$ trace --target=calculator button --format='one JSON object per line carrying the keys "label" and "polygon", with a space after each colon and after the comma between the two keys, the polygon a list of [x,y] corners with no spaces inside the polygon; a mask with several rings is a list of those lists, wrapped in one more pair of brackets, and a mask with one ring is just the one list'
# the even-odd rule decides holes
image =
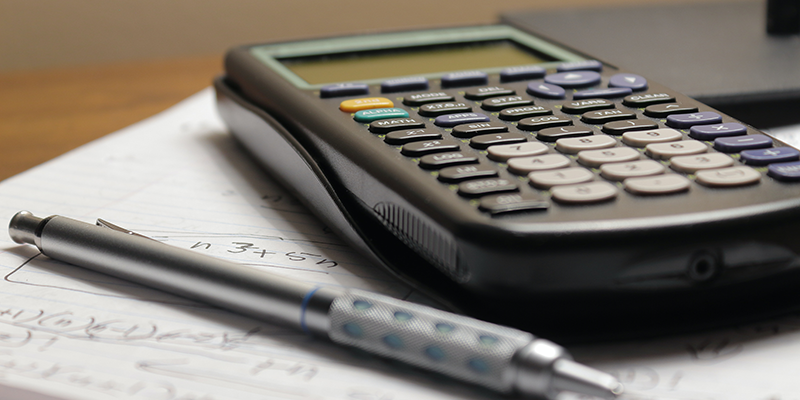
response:
{"label": "calculator button", "polygon": [[459,150],[460,148],[459,143],[455,141],[447,139],[438,140],[413,142],[403,145],[401,152],[403,155],[410,156],[420,156],[432,153]]}
{"label": "calculator button", "polygon": [[465,103],[461,102],[444,102],[440,103],[431,103],[420,106],[419,111],[420,116],[434,117],[447,114],[462,113],[466,113],[472,111],[471,107]]}
{"label": "calculator button", "polygon": [[505,161],[511,158],[520,157],[526,157],[539,155],[547,153],[549,147],[539,142],[526,142],[525,143],[498,145],[493,145],[488,148],[488,154],[489,158],[498,161]]}
{"label": "calculator button", "polygon": [[470,138],[477,135],[493,133],[500,133],[508,131],[508,126],[505,124],[497,122],[479,122],[477,123],[456,125],[451,133],[453,136],[461,138]]}
{"label": "calculator button", "polygon": [[438,180],[445,182],[457,182],[469,179],[497,176],[497,172],[493,166],[479,164],[477,165],[471,165],[455,166],[444,168],[439,171]]}
{"label": "calculator button", "polygon": [[681,140],[683,136],[679,131],[668,128],[662,128],[664,129],[659,129],[640,131],[627,132],[622,135],[623,142],[629,146],[638,147],[644,147],[649,144],[654,143],[672,142],[673,141]]}
{"label": "calculator button", "polygon": [[768,166],[768,175],[776,179],[784,181],[795,181],[800,180],[800,162],[788,162],[786,163],[773,163]]}
{"label": "calculator button", "polygon": [[657,129],[659,125],[651,120],[639,119],[635,119],[633,120],[627,120],[610,122],[603,125],[602,131],[608,134],[617,135],[621,135],[627,132],[633,131],[650,130]]}
{"label": "calculator button", "polygon": [[645,94],[637,94],[628,96],[623,99],[623,104],[630,107],[643,107],[654,104],[667,103],[675,102],[675,98],[673,95],[666,93],[647,93]]}
{"label": "calculator button", "polygon": [[619,163],[613,163],[603,164],[600,168],[601,175],[608,180],[621,181],[629,178],[656,175],[664,173],[666,169],[661,163],[651,160],[640,160],[638,161]]}
{"label": "calculator button", "polygon": [[488,196],[481,198],[479,208],[492,214],[497,214],[509,212],[545,210],[549,207],[549,202],[541,199],[538,195],[527,193],[510,193]]}
{"label": "calculator button", "polygon": [[509,132],[505,133],[491,134],[480,135],[473,137],[470,142],[470,147],[481,149],[485,149],[490,146],[495,145],[515,144],[525,142],[527,141],[527,137],[519,133],[513,132]]}
{"label": "calculator button", "polygon": [[700,125],[691,127],[689,136],[695,139],[702,140],[713,140],[719,137],[739,136],[747,134],[747,129],[744,125],[737,123],[722,123],[724,124],[704,125]]}
{"label": "calculator button", "polygon": [[527,89],[527,93],[536,96],[544,98],[557,99],[561,99],[565,97],[566,93],[565,89],[559,86],[545,83],[533,82],[528,84]]}
{"label": "calculator button", "polygon": [[556,127],[543,129],[539,131],[536,137],[540,140],[546,142],[554,142],[560,139],[567,138],[585,137],[595,135],[591,128],[580,126],[566,126],[564,127]]}
{"label": "calculator button", "polygon": [[414,107],[415,106],[420,106],[424,104],[440,102],[453,101],[454,97],[444,92],[429,92],[425,93],[420,93],[412,94],[408,95],[403,98],[403,104]]}
{"label": "calculator button", "polygon": [[557,71],[560,72],[574,71],[581,70],[602,71],[603,66],[602,63],[596,60],[583,60],[579,61],[575,61],[562,63],[557,67]]}
{"label": "calculator button", "polygon": [[410,116],[406,110],[398,108],[380,108],[376,109],[361,110],[355,113],[354,120],[358,122],[371,122],[376,120],[392,118],[402,118]]}
{"label": "calculator button", "polygon": [[600,98],[612,98],[625,96],[631,94],[632,90],[629,88],[603,88],[601,89],[594,89],[579,91],[573,93],[573,99]]}
{"label": "calculator button", "polygon": [[500,82],[507,82],[536,79],[544,77],[547,71],[543,67],[537,66],[518,66],[504,69],[500,72]]}
{"label": "calculator button", "polygon": [[663,118],[673,114],[693,113],[698,111],[698,107],[689,105],[689,106],[676,103],[666,103],[662,104],[658,104],[647,106],[644,111],[644,115],[656,118]]}
{"label": "calculator button", "polygon": [[426,155],[420,158],[420,167],[427,169],[437,169],[455,165],[478,163],[478,157],[459,152],[447,152],[445,153],[438,153]]}
{"label": "calculator button", "polygon": [[553,114],[551,110],[544,107],[538,106],[525,106],[523,107],[516,107],[503,109],[499,114],[499,118],[502,120],[515,121],[528,117],[540,116],[544,115],[548,115]]}
{"label": "calculator button", "polygon": [[559,202],[572,203],[591,203],[609,200],[613,199],[617,196],[618,192],[617,188],[608,182],[596,181],[590,183],[562,186],[556,186],[551,189],[552,197]]}
{"label": "calculator button", "polygon": [[771,138],[765,135],[758,134],[756,135],[749,135],[730,137],[725,137],[714,139],[714,147],[716,150],[728,153],[734,153],[746,150],[772,147],[773,141]]}
{"label": "calculator button", "polygon": [[529,173],[528,177],[531,185],[544,189],[548,189],[555,186],[566,185],[570,185],[588,182],[594,180],[594,174],[590,171],[584,168],[576,167],[571,168],[560,169],[549,171],[539,171]]}
{"label": "calculator button", "polygon": [[581,121],[590,124],[600,124],[609,122],[636,118],[636,114],[626,111],[614,109],[612,110],[608,110],[592,111],[585,113],[581,116]]}
{"label": "calculator button", "polygon": [[371,98],[363,98],[347,100],[341,102],[339,107],[341,111],[348,112],[356,112],[362,110],[380,108],[386,108],[393,107],[394,103],[390,100],[384,97],[373,97]]}
{"label": "calculator button", "polygon": [[677,156],[670,159],[671,168],[677,171],[687,173],[694,173],[699,170],[710,169],[723,168],[732,166],[734,163],[733,159],[728,155],[721,153],[707,153],[707,154],[684,156]]}
{"label": "calculator button", "polygon": [[425,90],[429,88],[428,80],[423,77],[408,77],[404,78],[400,78],[387,80],[381,83],[381,91],[384,93],[390,93],[415,90]]}
{"label": "calculator button", "polygon": [[616,74],[610,77],[609,80],[608,86],[616,88],[629,88],[635,91],[643,90],[647,89],[648,85],[647,80],[643,77],[635,74],[625,73],[619,73],[621,74]]}
{"label": "calculator button", "polygon": [[574,123],[571,119],[564,117],[550,115],[548,116],[544,116],[525,118],[519,121],[517,127],[522,130],[533,131],[541,130],[546,128],[571,125]]}
{"label": "calculator button", "polygon": [[631,193],[643,195],[652,195],[676,193],[688,190],[691,185],[691,181],[683,176],[675,174],[667,174],[652,177],[628,178],[624,182],[625,189]]}
{"label": "calculator button", "polygon": [[693,155],[707,152],[708,148],[706,144],[702,142],[693,140],[674,141],[673,142],[650,144],[645,147],[647,154],[656,159],[669,159],[676,156]]}
{"label": "calculator button", "polygon": [[386,134],[384,141],[389,144],[403,144],[411,142],[423,140],[440,139],[442,138],[441,132],[428,129],[408,129],[406,130],[394,131]]}
{"label": "calculator button", "polygon": [[448,73],[441,77],[441,83],[442,87],[452,87],[469,86],[486,84],[488,80],[488,76],[486,73],[479,71],[464,71],[460,72]]}
{"label": "calculator button", "polygon": [[518,184],[510,180],[503,178],[488,178],[484,179],[472,180],[460,183],[458,187],[458,193],[463,196],[468,197],[475,197],[489,194],[514,191],[518,191]]}
{"label": "calculator button", "polygon": [[367,84],[359,83],[341,83],[324,86],[320,90],[320,97],[325,98],[349,96],[362,95],[369,94],[369,87]]}
{"label": "calculator button", "polygon": [[456,125],[483,122],[489,122],[491,118],[486,115],[479,113],[460,113],[458,114],[448,114],[437,117],[434,122],[435,125],[443,127],[452,127]]}
{"label": "calculator button", "polygon": [[757,171],[750,167],[744,166],[737,167],[733,167],[721,169],[703,170],[697,172],[696,179],[700,183],[709,186],[722,187],[739,186],[757,183],[761,178],[761,174]]}
{"label": "calculator button", "polygon": [[467,90],[464,95],[465,98],[472,100],[481,100],[492,97],[500,96],[513,95],[516,93],[514,90],[496,86],[492,86],[488,87],[483,87],[472,89]]}
{"label": "calculator button", "polygon": [[563,104],[561,109],[564,113],[575,114],[579,114],[590,111],[614,108],[614,103],[605,99],[586,99],[582,100],[574,101]]}
{"label": "calculator button", "polygon": [[566,167],[570,165],[570,159],[560,154],[546,154],[541,156],[510,158],[507,163],[510,171],[519,174],[526,174],[533,171],[538,171],[562,168]]}
{"label": "calculator button", "polygon": [[668,116],[666,123],[668,126],[676,128],[688,128],[692,126],[719,123],[722,121],[721,115],[714,112],[707,111],[703,112],[686,114],[676,114]]}
{"label": "calculator button", "polygon": [[570,88],[590,86],[597,84],[601,81],[601,76],[598,72],[581,70],[579,71],[565,72],[549,75],[545,77],[544,82],[566,88]]}
{"label": "calculator button", "polygon": [[627,147],[619,147],[615,148],[595,150],[586,150],[578,153],[578,162],[586,166],[593,167],[597,167],[603,164],[609,163],[626,162],[637,160],[640,158],[641,154],[638,150]]}
{"label": "calculator button", "polygon": [[741,159],[745,164],[752,165],[766,165],[778,162],[788,162],[800,159],[800,152],[794,148],[788,147],[778,147],[776,148],[748,150],[740,152]]}
{"label": "calculator button", "polygon": [[590,150],[610,148],[616,146],[617,142],[614,138],[606,135],[591,135],[591,136],[572,138],[564,138],[556,140],[556,149],[564,153],[574,154],[584,150]]}
{"label": "calculator button", "polygon": [[422,128],[426,125],[422,122],[411,118],[394,118],[392,119],[387,119],[377,120],[370,123],[369,130],[371,132],[379,134],[399,130],[418,128]]}
{"label": "calculator button", "polygon": [[488,111],[499,111],[506,108],[513,107],[532,105],[533,101],[529,99],[518,96],[504,96],[502,97],[497,97],[485,99],[481,104],[481,108]]}

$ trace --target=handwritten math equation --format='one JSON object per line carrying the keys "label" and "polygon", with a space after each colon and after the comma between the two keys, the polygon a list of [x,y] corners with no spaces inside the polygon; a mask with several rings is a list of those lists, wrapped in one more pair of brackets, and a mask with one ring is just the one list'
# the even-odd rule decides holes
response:
{"label": "handwritten math equation", "polygon": [[223,247],[226,253],[245,255],[260,261],[270,261],[282,263],[312,264],[322,268],[333,268],[339,265],[337,261],[327,258],[322,255],[308,252],[295,251],[287,252],[273,251],[256,245],[256,243],[239,241],[232,241],[228,244],[224,245],[218,245],[202,241],[198,241],[189,247],[194,250],[220,250],[216,247]]}

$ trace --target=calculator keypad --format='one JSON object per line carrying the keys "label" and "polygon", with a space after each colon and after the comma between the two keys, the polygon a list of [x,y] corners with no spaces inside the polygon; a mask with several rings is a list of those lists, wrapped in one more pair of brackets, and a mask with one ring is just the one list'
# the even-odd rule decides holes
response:
{"label": "calculator keypad", "polygon": [[[676,101],[676,95],[657,90],[648,92],[649,84],[644,77],[627,73],[608,74],[604,79],[602,64],[592,61],[562,64],[556,71],[546,71],[540,67],[515,67],[502,71],[499,77],[500,86],[487,85],[490,76],[473,70],[441,76],[441,90],[436,91],[434,79],[430,81],[431,91],[399,94],[394,99],[369,97],[343,100],[339,107],[409,159],[478,209],[491,215],[525,211],[547,212],[551,200],[566,205],[612,202],[621,196],[675,196],[692,191],[693,184],[722,189],[759,183],[763,173],[780,181],[800,181],[800,152],[790,147],[773,147],[773,140],[765,135],[748,134],[748,128],[736,122],[724,121],[720,114]],[[423,87],[421,78],[384,82],[382,92],[415,90]],[[396,103],[408,113],[407,117],[397,119]],[[331,90],[356,91],[347,85],[338,90],[333,85]],[[385,114],[385,119],[368,119]]]}

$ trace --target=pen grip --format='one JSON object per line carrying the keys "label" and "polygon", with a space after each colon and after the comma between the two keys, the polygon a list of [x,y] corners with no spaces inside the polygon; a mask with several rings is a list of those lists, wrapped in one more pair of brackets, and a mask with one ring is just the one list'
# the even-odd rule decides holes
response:
{"label": "pen grip", "polygon": [[329,312],[331,324],[329,336],[334,342],[359,348],[384,357],[400,360],[410,364],[506,393],[513,392],[515,376],[512,360],[516,352],[532,342],[536,338],[529,333],[477,320],[428,307],[362,291],[350,290],[334,300]]}

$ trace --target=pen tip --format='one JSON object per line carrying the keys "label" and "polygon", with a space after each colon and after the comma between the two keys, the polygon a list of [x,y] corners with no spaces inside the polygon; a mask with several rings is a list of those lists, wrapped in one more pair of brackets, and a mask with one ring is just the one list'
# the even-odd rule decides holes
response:
{"label": "pen tip", "polygon": [[553,386],[559,391],[567,391],[595,396],[608,399],[613,399],[624,392],[623,386],[615,377],[611,375],[567,359],[559,359],[553,365]]}

